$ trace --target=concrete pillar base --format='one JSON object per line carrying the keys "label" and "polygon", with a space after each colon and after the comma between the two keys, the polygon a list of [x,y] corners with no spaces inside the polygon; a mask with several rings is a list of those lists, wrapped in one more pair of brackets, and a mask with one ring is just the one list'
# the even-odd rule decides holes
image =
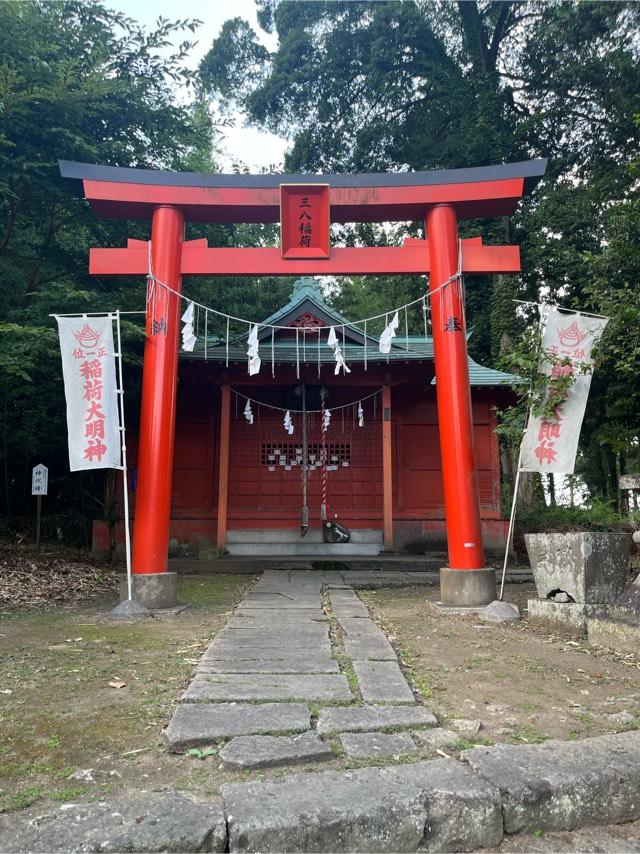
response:
{"label": "concrete pillar base", "polygon": [[458,570],[445,567],[440,569],[440,584],[441,600],[443,604],[461,607],[482,607],[494,601],[497,597],[495,568],[486,568],[474,570]]}
{"label": "concrete pillar base", "polygon": [[[132,588],[133,596],[141,605],[150,610],[173,608],[177,605],[177,572],[163,572],[160,573],[132,574]],[[124,573],[120,578],[120,600],[124,601],[128,596],[127,577]]]}

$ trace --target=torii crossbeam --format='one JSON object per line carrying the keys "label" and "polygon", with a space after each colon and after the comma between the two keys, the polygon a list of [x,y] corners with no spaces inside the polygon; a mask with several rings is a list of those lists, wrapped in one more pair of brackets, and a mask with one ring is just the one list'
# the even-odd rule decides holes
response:
{"label": "torii crossbeam", "polygon": [[[546,171],[546,159],[504,165],[428,172],[351,175],[235,175],[184,173],[97,166],[60,160],[61,175],[82,182],[83,193],[98,216],[151,219],[151,241],[128,240],[126,248],[92,248],[89,271],[95,275],[148,275],[150,257],[156,278],[180,293],[183,276],[257,276],[430,274],[437,400],[449,557],[449,566],[441,570],[441,593],[444,603],[475,606],[495,599],[495,572],[485,567],[474,457],[464,309],[459,288],[437,289],[458,271],[458,219],[509,216],[525,193],[532,190]],[[180,311],[177,299],[161,300],[156,290],[147,319],[134,536],[133,571],[139,582],[146,581],[150,589],[176,589],[167,572]],[[280,248],[210,248],[205,240],[184,241],[185,221],[229,223],[281,223]],[[401,247],[331,247],[329,223],[423,221],[426,240],[407,239]],[[521,271],[518,246],[484,246],[479,238],[461,241],[463,273],[515,273]],[[138,590],[137,597],[144,602],[145,595]]]}

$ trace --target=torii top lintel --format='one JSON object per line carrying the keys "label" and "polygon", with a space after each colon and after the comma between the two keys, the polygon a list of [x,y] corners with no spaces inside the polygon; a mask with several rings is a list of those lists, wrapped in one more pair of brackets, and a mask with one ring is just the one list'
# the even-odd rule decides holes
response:
{"label": "torii top lintel", "polygon": [[[210,248],[205,240],[188,240],[181,248],[180,271],[183,275],[278,275],[423,274],[429,272],[429,254],[426,240],[407,239],[402,247],[329,247],[329,222],[423,221],[429,210],[441,204],[454,207],[457,219],[503,216],[512,213],[519,199],[534,187],[544,174],[547,160],[533,160],[503,165],[450,170],[375,174],[318,175],[273,174],[261,175],[237,175],[186,173],[100,166],[60,160],[61,176],[82,182],[84,194],[97,214],[108,217],[152,219],[154,210],[167,206],[180,210],[187,221],[242,223],[281,222],[281,248]],[[515,273],[521,269],[518,246],[483,246],[479,238],[462,241],[462,270],[467,273]],[[126,249],[91,249],[90,272],[97,275],[131,275],[148,273],[148,241],[129,240]],[[298,218],[306,217],[297,207],[317,196],[316,223],[322,222],[320,242],[298,237]]]}
{"label": "torii top lintel", "polygon": [[290,174],[265,174],[259,175],[187,173],[94,165],[60,160],[61,176],[82,182],[85,196],[97,214],[107,217],[148,219],[156,206],[169,205],[180,208],[190,221],[263,223],[278,222],[280,218],[280,185],[328,185],[332,223],[423,220],[428,208],[436,204],[448,203],[454,206],[459,219],[503,216],[512,213],[518,200],[534,188],[545,172],[547,159],[538,159],[502,165],[433,171],[371,174],[312,175]]}

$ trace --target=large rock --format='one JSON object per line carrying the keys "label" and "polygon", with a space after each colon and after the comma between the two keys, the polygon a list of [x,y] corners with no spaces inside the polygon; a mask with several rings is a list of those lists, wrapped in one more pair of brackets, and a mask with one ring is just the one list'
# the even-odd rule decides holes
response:
{"label": "large rock", "polygon": [[220,757],[227,766],[237,768],[255,768],[323,761],[334,759],[334,754],[315,732],[305,732],[300,735],[292,736],[242,736],[232,739],[220,752]]}
{"label": "large rock", "polygon": [[169,749],[173,752],[182,752],[189,748],[207,745],[218,739],[242,735],[276,733],[301,732],[310,729],[310,713],[308,707],[302,704],[273,703],[267,704],[220,704],[211,705],[180,705],[176,708],[169,724],[164,733]]}
{"label": "large rock", "polygon": [[631,543],[631,534],[621,534],[590,532],[575,532],[558,534],[526,534],[525,539],[539,598],[545,599],[559,591],[567,593],[574,602],[582,604],[613,603],[625,588],[628,574],[628,562]]}
{"label": "large rock", "polygon": [[418,706],[362,706],[352,707],[322,708],[319,713],[317,729],[320,734],[330,734],[344,732],[362,732],[400,727],[412,728],[416,726],[437,727],[438,723],[434,715],[422,707]]}
{"label": "large rock", "polygon": [[169,852],[222,852],[226,850],[227,837],[225,820],[221,807],[215,804],[202,804],[180,793],[169,792],[161,795],[151,793],[117,801],[88,804],[67,804],[22,826],[16,833],[3,832],[1,847],[6,852]]}
{"label": "large rock", "polygon": [[589,739],[579,742],[548,742],[543,745],[499,745],[475,748],[462,754],[473,770],[500,789],[503,805],[504,826],[507,833],[553,830],[568,830],[583,826],[630,821],[640,818],[640,731]]}
{"label": "large rock", "polygon": [[519,621],[521,618],[519,610],[517,606],[511,603],[499,600],[495,600],[483,608],[479,611],[480,621],[497,623],[506,622]]}
{"label": "large rock", "polygon": [[389,661],[353,661],[353,667],[357,677],[360,690],[364,702],[395,702],[412,703],[417,701],[402,672],[397,662]]}
{"label": "large rock", "polygon": [[337,701],[350,701],[354,699],[345,675],[336,675],[238,674],[208,674],[204,673],[196,676],[182,697],[182,702],[274,700]]}
{"label": "large rock", "polygon": [[368,768],[355,771],[292,775],[282,782],[231,784],[221,787],[229,827],[229,851],[272,852],[411,852],[420,849],[430,851],[469,851],[498,844],[503,836],[498,790],[493,786],[478,781],[458,763],[449,759],[401,766],[393,769]]}

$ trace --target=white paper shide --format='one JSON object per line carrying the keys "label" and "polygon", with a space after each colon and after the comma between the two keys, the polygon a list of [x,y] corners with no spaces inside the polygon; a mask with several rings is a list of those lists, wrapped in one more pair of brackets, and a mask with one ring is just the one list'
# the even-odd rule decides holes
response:
{"label": "white paper shide", "polygon": [[112,468],[121,466],[121,445],[119,433],[118,405],[112,323],[112,315],[95,317],[57,318],[61,353],[66,402],[70,471],[74,471],[98,468]]}
{"label": "white paper shide", "polygon": [[[579,438],[591,382],[591,372],[581,374],[579,366],[593,364],[592,351],[605,329],[608,319],[558,311],[552,308],[548,314],[543,336],[540,369],[550,377],[571,374],[573,378],[566,400],[557,408],[553,418],[549,420],[531,414],[521,448],[521,471],[531,471],[573,474]],[[571,359],[571,365],[552,364],[544,356],[550,352],[559,359],[566,358]]]}

